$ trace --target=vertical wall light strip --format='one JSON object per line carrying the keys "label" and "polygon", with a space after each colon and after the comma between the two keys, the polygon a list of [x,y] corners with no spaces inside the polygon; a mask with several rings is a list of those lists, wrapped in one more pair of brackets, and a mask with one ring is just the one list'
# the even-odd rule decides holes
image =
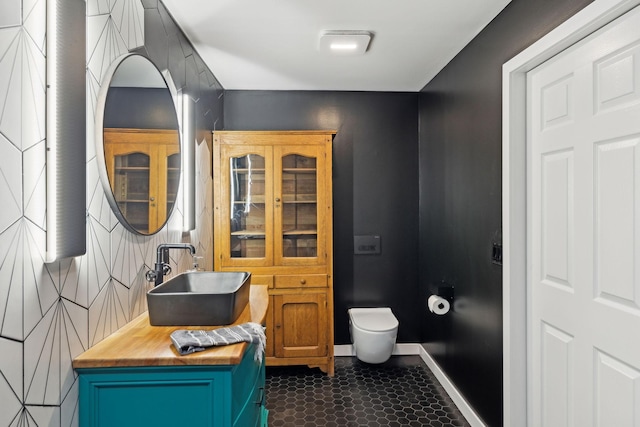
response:
{"label": "vertical wall light strip", "polygon": [[183,202],[183,232],[188,232],[195,229],[195,196],[195,149],[196,143],[195,130],[195,102],[188,94],[182,93],[182,162]]}
{"label": "vertical wall light strip", "polygon": [[45,262],[52,262],[60,259],[84,254],[86,250],[86,90],[85,82],[86,62],[86,4],[84,0],[47,0],[47,11],[46,78],[47,82],[46,97],[46,177],[47,183],[46,224],[47,228]]}
{"label": "vertical wall light strip", "polygon": [[54,262],[57,258],[58,235],[57,194],[58,183],[56,178],[58,174],[57,165],[57,121],[55,115],[58,93],[56,85],[49,83],[57,80],[57,68],[55,64],[57,60],[58,30],[57,20],[58,10],[58,1],[47,1],[47,15],[46,30],[47,34],[46,57],[47,62],[46,73],[47,86],[46,93],[46,224],[47,228],[46,237],[46,251],[45,262]]}

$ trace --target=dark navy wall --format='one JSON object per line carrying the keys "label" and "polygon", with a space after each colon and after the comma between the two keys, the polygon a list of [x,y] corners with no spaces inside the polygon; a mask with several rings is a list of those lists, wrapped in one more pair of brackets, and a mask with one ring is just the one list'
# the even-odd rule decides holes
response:
{"label": "dark navy wall", "polygon": [[104,127],[127,128],[163,129],[178,129],[178,121],[174,102],[169,89],[153,88],[110,87],[105,101],[104,122]]}
{"label": "dark navy wall", "polygon": [[[348,344],[349,340],[347,309],[353,306],[390,306],[400,321],[399,342],[420,342],[420,311],[415,302],[418,295],[418,233],[418,93],[247,91],[225,91],[224,116],[225,130],[337,129],[333,150],[334,246],[334,282],[335,344]],[[353,235],[381,235],[381,255],[353,255]]]}
{"label": "dark navy wall", "polygon": [[502,64],[588,4],[591,0],[513,0],[507,8],[491,23],[424,88],[420,95],[420,221],[420,300],[424,301],[439,282],[445,281],[455,286],[455,310],[442,318],[431,314],[423,318],[423,338],[426,348],[435,358],[465,397],[489,426],[502,426],[502,268],[491,262],[492,242],[501,242],[501,128]]}

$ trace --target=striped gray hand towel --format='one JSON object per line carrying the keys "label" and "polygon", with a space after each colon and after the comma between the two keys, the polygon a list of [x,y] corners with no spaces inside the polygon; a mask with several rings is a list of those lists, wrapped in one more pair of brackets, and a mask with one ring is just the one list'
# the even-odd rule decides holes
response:
{"label": "striped gray hand towel", "polygon": [[256,360],[261,362],[263,356],[266,343],[266,338],[263,325],[251,322],[233,326],[206,331],[202,330],[177,330],[171,333],[170,337],[178,352],[183,355],[205,350],[210,347],[228,345],[243,342],[253,343],[257,345],[255,356]]}

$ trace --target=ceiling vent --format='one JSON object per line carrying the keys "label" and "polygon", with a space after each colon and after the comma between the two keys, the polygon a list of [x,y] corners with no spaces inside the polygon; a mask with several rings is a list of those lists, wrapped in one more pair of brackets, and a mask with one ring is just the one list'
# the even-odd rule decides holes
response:
{"label": "ceiling vent", "polygon": [[347,30],[345,31],[331,30],[322,32],[320,37],[319,46],[319,51],[333,55],[345,56],[362,55],[367,51],[370,41],[372,37],[372,33],[367,31],[353,31]]}

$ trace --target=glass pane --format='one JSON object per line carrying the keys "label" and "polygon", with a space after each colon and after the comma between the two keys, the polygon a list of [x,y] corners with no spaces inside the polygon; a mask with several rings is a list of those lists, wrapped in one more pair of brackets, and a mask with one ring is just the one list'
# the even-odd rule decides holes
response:
{"label": "glass pane", "polygon": [[149,226],[149,172],[150,158],[147,154],[141,153],[131,153],[133,154],[115,156],[115,177],[112,190],[121,212],[125,216],[132,227],[142,233],[147,233]]}
{"label": "glass pane", "polygon": [[231,215],[230,221],[231,239],[231,258],[258,258],[265,257],[265,162],[264,157],[253,154],[230,159],[231,183],[230,187]]}
{"label": "glass pane", "polygon": [[317,181],[316,158],[292,154],[282,157],[282,194],[283,208],[282,213],[283,237],[283,257],[317,257]]}
{"label": "glass pane", "polygon": [[166,185],[167,191],[167,216],[171,213],[176,199],[179,185],[180,171],[180,153],[175,153],[177,154],[170,155],[167,160],[168,165],[167,174],[167,181]]}

